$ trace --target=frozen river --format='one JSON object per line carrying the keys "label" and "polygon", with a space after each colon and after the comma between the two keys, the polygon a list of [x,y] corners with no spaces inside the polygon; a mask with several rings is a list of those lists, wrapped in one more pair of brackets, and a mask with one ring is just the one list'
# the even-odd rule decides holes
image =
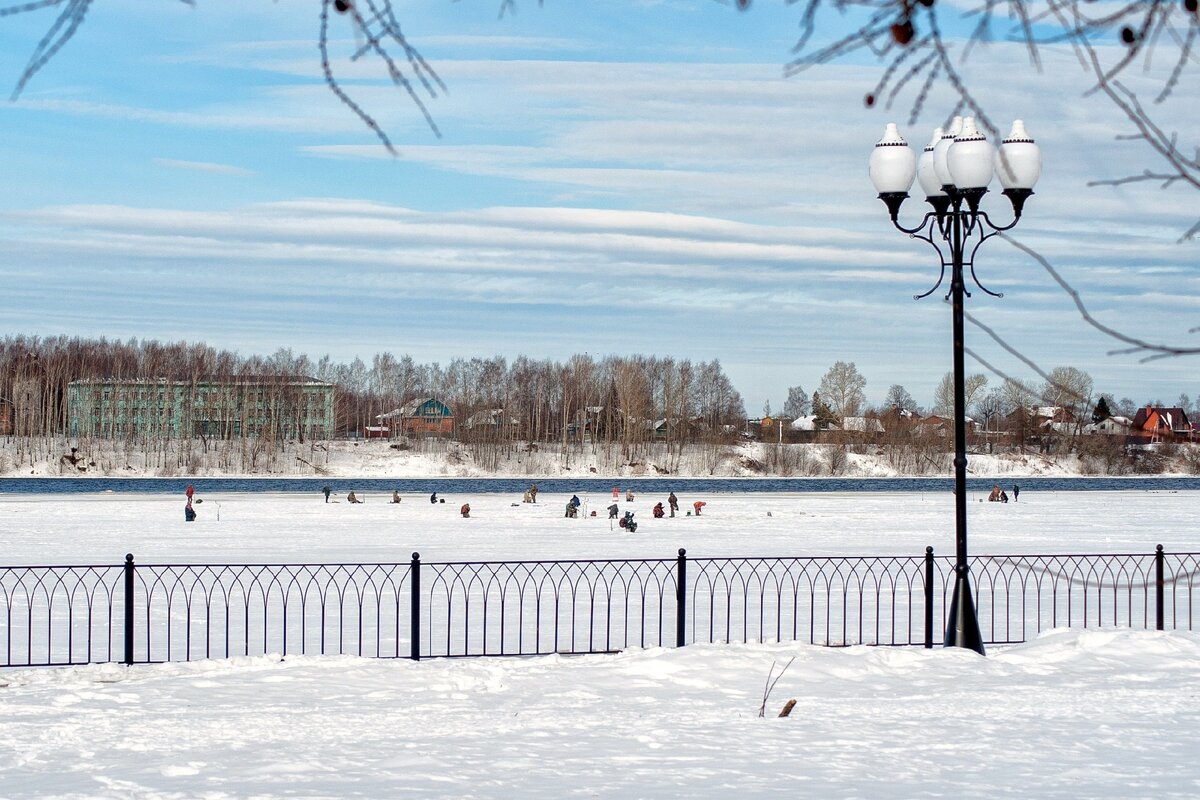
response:
{"label": "frozen river", "polygon": [[[392,562],[408,560],[415,550],[427,561],[605,558],[672,558],[682,546],[691,557],[920,554],[930,544],[940,556],[953,554],[954,522],[953,497],[947,492],[680,494],[681,515],[697,500],[706,501],[702,516],[652,519],[651,507],[666,496],[638,494],[633,503],[619,502],[621,511],[634,510],[640,528],[630,535],[606,518],[611,495],[581,494],[584,514],[578,519],[563,518],[567,494],[540,493],[537,505],[525,504],[517,494],[450,494],[444,504],[430,504],[427,495],[404,495],[401,504],[389,504],[390,494],[365,491],[362,504],[349,505],[341,494],[326,505],[321,496],[265,493],[197,494],[199,518],[195,523],[183,522],[184,498],[158,494],[6,495],[0,497],[0,558],[6,564],[118,563],[130,552],[142,563],[189,562]],[[968,505],[972,554],[1151,552],[1159,542],[1169,551],[1199,551],[1200,491],[1045,492],[1025,490],[1017,503],[987,503],[983,492],[972,492]],[[469,520],[458,514],[463,502],[472,506]]]}

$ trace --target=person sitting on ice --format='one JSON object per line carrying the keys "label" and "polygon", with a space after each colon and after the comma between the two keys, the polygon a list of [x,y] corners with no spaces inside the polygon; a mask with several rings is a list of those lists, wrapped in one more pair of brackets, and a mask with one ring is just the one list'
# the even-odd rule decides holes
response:
{"label": "person sitting on ice", "polygon": [[693,505],[695,516],[701,516],[701,509],[706,505],[706,501],[694,501]]}
{"label": "person sitting on ice", "polygon": [[662,503],[660,502],[654,506],[652,513],[654,518],[663,518],[665,515],[665,511]]}
{"label": "person sitting on ice", "polygon": [[571,501],[566,502],[565,515],[566,518],[576,518],[578,513],[578,506]]}
{"label": "person sitting on ice", "polygon": [[1004,490],[1001,490],[1000,497],[999,499],[1001,503],[1006,503],[1010,500],[1007,494]]}
{"label": "person sitting on ice", "polygon": [[390,502],[394,504],[397,504],[401,502],[401,498],[398,493],[398,490],[394,490],[393,493],[392,498]]}
{"label": "person sitting on ice", "polygon": [[438,502],[437,493],[435,490],[430,496],[430,502],[431,504],[435,504]]}
{"label": "person sitting on ice", "polygon": [[363,501],[357,498],[355,493],[352,489],[347,496],[347,502],[354,504],[359,503],[363,503]]}
{"label": "person sitting on ice", "polygon": [[460,512],[463,518],[469,518],[470,514],[470,504],[465,503],[460,507]]}
{"label": "person sitting on ice", "polygon": [[607,507],[609,515],[608,519],[616,519],[618,516],[619,508],[617,503],[614,503]]}
{"label": "person sitting on ice", "polygon": [[626,502],[634,502],[634,494],[631,488],[626,489]]}
{"label": "person sitting on ice", "polygon": [[533,500],[531,491],[527,489],[524,493],[522,503],[533,503]]}
{"label": "person sitting on ice", "polygon": [[630,532],[636,532],[637,524],[634,520],[634,512],[630,511],[626,511],[624,515],[619,522],[619,526]]}
{"label": "person sitting on ice", "polygon": [[195,521],[197,515],[193,508],[191,499],[189,498],[185,506],[185,522],[191,522]]}
{"label": "person sitting on ice", "polygon": [[994,485],[987,499],[990,502],[997,502],[1000,500],[1001,490],[998,485]]}

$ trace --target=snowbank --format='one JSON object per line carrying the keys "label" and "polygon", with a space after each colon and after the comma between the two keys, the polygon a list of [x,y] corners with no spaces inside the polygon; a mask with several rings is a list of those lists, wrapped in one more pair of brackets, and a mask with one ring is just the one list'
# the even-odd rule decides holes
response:
{"label": "snowbank", "polygon": [[[878,797],[1195,797],[1200,781],[1194,741],[1200,722],[1200,635],[1113,631],[1053,631],[1026,645],[995,651],[985,659],[964,651],[755,644],[627,651],[613,656],[407,661],[380,661],[341,657],[269,657],[127,668],[111,666],[0,672],[0,717],[6,746],[0,749],[0,785],[13,797],[246,797],[250,796],[475,798]],[[757,717],[768,672],[794,660],[767,703],[767,717]],[[775,716],[791,697],[798,701],[789,718]]]}
{"label": "snowbank", "polygon": [[[622,456],[619,446],[573,445],[564,454],[558,444],[547,444],[489,448],[439,440],[405,443],[376,440],[285,443],[260,449],[247,442],[225,443],[174,442],[156,446],[114,441],[0,440],[0,476],[205,477],[256,475],[311,477],[637,477],[652,476],[709,477],[815,476],[892,477],[907,475],[952,476],[952,453],[917,454],[867,444],[852,447],[823,443],[777,445],[755,442],[721,445],[687,445],[680,451],[660,443],[645,445],[632,455]],[[1030,453],[970,454],[969,474],[993,476],[1074,476],[1088,473],[1076,456],[1052,456]],[[1162,459],[1166,474],[1190,474],[1194,472],[1183,459]],[[77,463],[64,460],[73,445],[79,447]]]}

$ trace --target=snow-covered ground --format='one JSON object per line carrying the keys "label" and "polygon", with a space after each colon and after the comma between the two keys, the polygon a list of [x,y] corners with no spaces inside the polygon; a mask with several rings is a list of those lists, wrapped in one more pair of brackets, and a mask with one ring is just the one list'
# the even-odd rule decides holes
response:
{"label": "snow-covered ground", "polygon": [[[1193,797],[1200,794],[1200,764],[1192,754],[1200,727],[1200,633],[1059,629],[1025,645],[992,648],[986,658],[959,651],[860,647],[832,649],[796,644],[695,645],[598,656],[405,661],[287,655],[126,668],[118,666],[0,670],[0,797],[51,797],[730,797]],[[130,551],[142,562],[404,561],[417,549],[424,560],[671,557],[681,545],[693,556],[920,553],[928,543],[947,555],[952,549],[953,511],[950,493],[719,494],[680,501],[707,500],[703,516],[653,520],[648,512],[658,497],[639,496],[631,505],[642,525],[634,535],[610,525],[603,512],[611,496],[581,496],[598,518],[564,519],[565,495],[540,494],[536,507],[509,495],[447,496],[445,505],[411,494],[395,505],[383,493],[366,493],[361,505],[285,494],[202,495],[197,523],[183,523],[182,499],[152,495],[0,495],[0,551],[6,564],[117,563]],[[1132,552],[1200,550],[1193,522],[1200,511],[1200,492],[1023,492],[1018,503],[969,502],[972,550],[977,553]],[[796,658],[773,692],[765,720],[757,717],[767,673]],[[788,719],[773,716],[792,697],[798,704]],[[469,520],[457,513],[463,501],[472,505]]]}
{"label": "snow-covered ground", "polygon": [[[1200,791],[1200,765],[1194,753],[1200,722],[1200,635],[1121,631],[1054,631],[1033,642],[980,657],[965,651],[871,648],[830,649],[798,645],[712,645],[629,651],[611,656],[405,661],[384,661],[341,657],[270,657],[126,668],[114,666],[0,672],[0,794],[6,797],[215,798],[246,797],[484,798],[973,797],[1070,798],[1195,797]],[[765,719],[758,718],[765,679],[795,657],[771,695]],[[786,700],[798,701],[788,719],[775,717]]]}

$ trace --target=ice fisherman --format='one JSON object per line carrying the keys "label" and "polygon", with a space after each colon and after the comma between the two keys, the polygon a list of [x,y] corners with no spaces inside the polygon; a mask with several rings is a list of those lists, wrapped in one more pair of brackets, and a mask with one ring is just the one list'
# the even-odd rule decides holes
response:
{"label": "ice fisherman", "polygon": [[470,514],[470,507],[469,503],[464,503],[460,508],[460,513],[463,518],[469,518]]}
{"label": "ice fisherman", "polygon": [[665,516],[665,511],[662,503],[660,502],[653,507],[652,513],[654,518],[661,518]]}
{"label": "ice fisherman", "polygon": [[695,516],[701,516],[701,510],[706,504],[707,502],[698,500],[693,503],[693,505]]}
{"label": "ice fisherman", "polygon": [[430,496],[430,502],[431,504],[435,504],[438,502],[437,493],[435,490]]}
{"label": "ice fisherman", "polygon": [[609,513],[609,519],[615,519],[618,518],[619,508],[617,503],[614,503],[607,507],[608,515]]}
{"label": "ice fisherman", "polygon": [[394,504],[397,504],[401,502],[401,498],[398,493],[398,490],[393,490],[392,498],[390,502]]}
{"label": "ice fisherman", "polygon": [[670,511],[670,516],[674,517],[679,508],[678,498],[673,491],[671,491],[668,498],[668,504]]}
{"label": "ice fisherman", "polygon": [[325,498],[325,502],[328,504],[331,493],[331,487],[327,485],[324,485],[321,490]]}

